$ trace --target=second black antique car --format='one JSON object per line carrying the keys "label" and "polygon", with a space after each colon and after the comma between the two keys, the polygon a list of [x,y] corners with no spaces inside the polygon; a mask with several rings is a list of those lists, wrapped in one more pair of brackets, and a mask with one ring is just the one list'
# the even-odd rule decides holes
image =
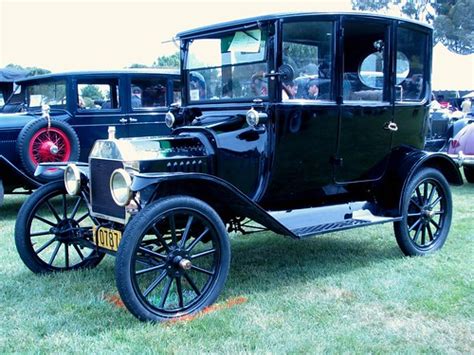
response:
{"label": "second black antique car", "polygon": [[168,136],[146,138],[116,139],[111,126],[110,138],[96,142],[87,162],[39,166],[38,173],[53,166],[65,170],[64,181],[48,184],[36,191],[21,208],[15,230],[16,246],[23,261],[33,272],[41,273],[97,266],[106,252],[116,256],[115,276],[120,295],[127,308],[141,320],[160,321],[198,312],[216,300],[227,278],[230,262],[229,231],[248,232],[262,227],[297,240],[329,232],[392,222],[398,244],[405,255],[424,255],[442,248],[451,225],[452,203],[449,184],[463,184],[455,163],[446,154],[422,152],[429,108],[432,29],[416,22],[374,15],[309,13],[267,16],[236,21],[180,33],[183,92],[183,107],[173,106],[165,120],[173,130]]}
{"label": "second black antique car", "polygon": [[[17,188],[34,189],[43,183],[63,177],[59,169],[50,169],[39,176],[34,176],[35,167],[42,162],[87,161],[90,150],[97,139],[107,138],[107,126],[115,125],[118,137],[142,136],[164,134],[170,132],[164,123],[164,117],[170,104],[180,99],[179,75],[177,70],[158,69],[135,70],[72,72],[43,75],[16,81],[17,89],[9,98],[0,112],[0,206],[4,193],[10,193]],[[49,112],[41,112],[46,104]]]}

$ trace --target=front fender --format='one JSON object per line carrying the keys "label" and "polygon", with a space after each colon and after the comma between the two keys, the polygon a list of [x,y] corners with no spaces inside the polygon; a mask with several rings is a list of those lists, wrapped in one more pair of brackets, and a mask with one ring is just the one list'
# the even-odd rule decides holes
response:
{"label": "front fender", "polygon": [[426,167],[430,167],[440,171],[451,185],[463,185],[463,179],[456,163],[450,157],[443,153],[437,152],[428,152],[408,147],[402,147],[393,151],[390,157],[388,169],[380,183],[376,188],[376,195],[377,201],[381,206],[397,215],[401,212],[401,199],[402,193],[413,175],[420,169]]}
{"label": "front fender", "polygon": [[34,189],[40,187],[41,183],[31,178],[22,171],[11,162],[4,156],[0,154],[0,179],[3,180],[3,184],[6,192],[9,192],[16,188],[21,187],[28,189]]}
{"label": "front fender", "polygon": [[65,170],[69,164],[75,164],[83,175],[87,177],[89,177],[89,165],[88,163],[80,162],[52,162],[50,163],[40,163],[37,167],[34,174],[36,176],[38,176],[45,172],[49,169],[54,168],[62,170]]}
{"label": "front fender", "polygon": [[214,208],[224,221],[236,216],[243,217],[247,217],[268,228],[276,233],[286,235],[293,235],[293,233],[271,216],[261,207],[233,185],[224,180],[212,175],[200,173],[145,173],[135,175],[132,184],[131,189],[136,192],[145,190],[149,190],[150,201],[167,196],[174,195],[186,195],[195,197],[204,201]]}

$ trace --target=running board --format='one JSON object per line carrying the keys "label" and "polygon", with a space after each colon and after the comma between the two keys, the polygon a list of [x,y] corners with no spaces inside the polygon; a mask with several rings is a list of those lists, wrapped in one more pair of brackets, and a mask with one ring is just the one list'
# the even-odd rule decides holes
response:
{"label": "running board", "polygon": [[300,239],[322,234],[372,225],[400,221],[402,217],[390,217],[374,215],[371,211],[374,207],[370,203],[364,202],[356,202],[346,204],[331,206],[285,211],[270,212],[271,216],[293,233],[293,237]]}

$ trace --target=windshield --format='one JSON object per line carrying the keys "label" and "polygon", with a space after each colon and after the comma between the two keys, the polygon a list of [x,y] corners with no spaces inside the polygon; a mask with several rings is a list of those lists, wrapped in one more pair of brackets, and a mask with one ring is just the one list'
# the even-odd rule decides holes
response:
{"label": "windshield", "polygon": [[23,107],[32,109],[41,108],[42,105],[47,104],[54,107],[65,108],[67,103],[66,98],[66,85],[65,81],[54,81],[56,82],[22,84],[17,87],[15,91],[6,104],[9,105],[23,105]]}
{"label": "windshield", "polygon": [[188,93],[190,102],[212,100],[221,100],[251,98],[260,97],[264,98],[268,96],[268,79],[264,75],[267,71],[266,53],[267,43],[267,31],[261,28],[235,31],[230,33],[213,35],[208,38],[197,39],[190,41],[185,69],[188,76]]}

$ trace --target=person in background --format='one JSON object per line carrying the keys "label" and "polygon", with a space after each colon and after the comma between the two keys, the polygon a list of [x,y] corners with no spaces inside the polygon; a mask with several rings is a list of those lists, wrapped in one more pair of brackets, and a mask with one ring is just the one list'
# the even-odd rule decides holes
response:
{"label": "person in background", "polygon": [[298,88],[297,84],[293,81],[288,81],[290,82],[283,83],[282,98],[284,100],[291,100],[296,98],[296,93],[297,95]]}
{"label": "person in background", "polygon": [[307,87],[307,96],[305,97],[306,99],[315,100],[318,98],[319,91],[318,82],[316,79],[312,79],[308,82]]}
{"label": "person in background", "polygon": [[132,88],[131,104],[132,108],[137,108],[142,107],[142,98],[141,100],[142,90],[137,86],[136,86]]}
{"label": "person in background", "polygon": [[463,113],[466,114],[470,113],[471,111],[472,104],[470,99],[469,98],[465,98],[463,102],[461,104],[461,108]]}

